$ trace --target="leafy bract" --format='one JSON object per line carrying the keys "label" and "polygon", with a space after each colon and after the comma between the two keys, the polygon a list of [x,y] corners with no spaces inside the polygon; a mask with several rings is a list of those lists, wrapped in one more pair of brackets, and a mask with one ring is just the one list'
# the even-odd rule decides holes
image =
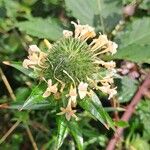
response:
{"label": "leafy bract", "polygon": [[100,101],[96,94],[93,94],[93,95],[92,99],[86,99],[79,102],[79,105],[85,110],[91,114],[98,120],[107,128],[111,127],[114,131],[115,130],[113,121],[112,120],[108,114],[104,109],[103,106],[102,106]]}
{"label": "leafy bract", "polygon": [[59,116],[57,120],[58,129],[57,132],[57,136],[56,145],[57,149],[59,149],[63,143],[63,142],[66,137],[68,133],[68,130],[66,122],[65,122],[63,117]]}
{"label": "leafy bract", "polygon": [[83,141],[82,132],[81,131],[83,130],[81,130],[78,122],[74,121],[71,121],[67,122],[67,123],[69,130],[73,137],[76,143],[79,150],[83,150]]}
{"label": "leafy bract", "polygon": [[46,102],[46,99],[42,96],[44,92],[45,88],[43,83],[41,83],[35,87],[32,91],[30,95],[24,103],[20,110],[27,109],[32,110],[32,108],[36,109],[34,108],[38,109],[38,105],[41,110],[43,105],[43,107],[53,106],[51,107],[55,106],[55,100],[54,102],[52,98],[50,101]]}

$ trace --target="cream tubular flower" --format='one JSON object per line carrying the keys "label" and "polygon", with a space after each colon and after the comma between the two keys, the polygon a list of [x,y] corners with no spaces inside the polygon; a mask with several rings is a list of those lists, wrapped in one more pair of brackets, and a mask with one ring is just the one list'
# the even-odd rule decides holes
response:
{"label": "cream tubular flower", "polygon": [[73,34],[73,32],[68,30],[63,30],[63,34],[65,38],[68,38],[72,36]]}
{"label": "cream tubular flower", "polygon": [[84,24],[83,29],[80,34],[79,38],[82,40],[86,40],[90,38],[92,38],[96,36],[96,32],[95,34],[94,28],[93,28],[88,25],[85,25]]}
{"label": "cream tubular flower", "polygon": [[76,111],[77,110],[73,110],[71,106],[71,104],[69,101],[68,104],[66,108],[61,107],[60,109],[61,111],[62,112],[56,114],[59,115],[64,115],[64,113],[66,118],[69,122],[72,116],[73,117],[77,120],[79,118],[75,115]]}
{"label": "cream tubular flower", "polygon": [[88,84],[83,82],[80,82],[79,87],[78,85],[78,90],[80,99],[82,99],[86,96],[87,92],[87,90]]}
{"label": "cream tubular flower", "polygon": [[104,77],[101,81],[100,79],[100,81],[102,85],[107,85],[115,83],[114,82],[113,78],[109,76]]}
{"label": "cream tubular flower", "polygon": [[100,90],[104,93],[108,94],[109,95],[108,99],[111,99],[113,97],[115,97],[113,96],[117,94],[116,87],[112,89],[111,90],[110,85],[105,85],[100,87],[99,86],[99,90]]}
{"label": "cream tubular flower", "polygon": [[110,99],[114,97],[117,93],[116,89],[118,88],[116,87],[114,88],[109,90],[109,94],[108,92],[109,96],[108,99]]}
{"label": "cream tubular flower", "polygon": [[32,52],[34,53],[35,52],[40,52],[41,50],[36,46],[38,45],[30,45],[29,48],[30,49],[27,51]]}
{"label": "cream tubular flower", "polygon": [[108,42],[107,35],[99,35],[100,36],[96,39],[93,39],[93,40],[90,45],[92,50],[93,51],[97,51],[97,50],[102,48],[104,45],[108,44],[109,40]]}
{"label": "cream tubular flower", "polygon": [[97,60],[93,63],[99,64],[110,70],[115,68],[116,67],[116,63],[114,61],[106,62],[102,60]]}
{"label": "cream tubular flower", "polygon": [[28,69],[29,68],[35,69],[35,65],[39,64],[38,63],[38,54],[34,53],[30,54],[32,53],[30,53],[27,60],[26,58],[23,62],[23,67]]}
{"label": "cream tubular flower", "polygon": [[70,98],[69,97],[69,101],[70,99],[74,106],[75,104],[76,106],[77,101],[76,103],[77,95],[77,91],[75,87],[74,89],[72,85],[71,84],[70,90],[68,95]]}
{"label": "cream tubular flower", "polygon": [[58,90],[57,85],[59,84],[57,83],[53,85],[52,84],[52,80],[50,78],[47,83],[48,85],[48,86],[46,90],[43,95],[44,99],[45,98],[51,95],[51,93],[52,93],[56,94]]}
{"label": "cream tubular flower", "polygon": [[100,54],[108,52],[110,52],[112,55],[116,53],[117,51],[118,46],[115,42],[109,41],[109,42],[106,49],[101,52]]}
{"label": "cream tubular flower", "polygon": [[28,59],[25,59],[23,62],[23,67],[29,69],[27,68],[31,68],[35,70],[36,69],[40,69],[37,67],[45,68],[47,67],[43,65],[46,65],[44,64],[46,60],[47,54],[41,51],[37,46],[38,45],[30,45],[28,51]]}
{"label": "cream tubular flower", "polygon": [[96,36],[96,34],[93,27],[92,27],[88,25],[80,25],[79,21],[77,25],[76,23],[72,21],[71,23],[75,26],[75,38],[77,38],[81,40],[85,40],[85,41],[90,38],[92,38]]}
{"label": "cream tubular flower", "polygon": [[47,56],[47,54],[43,52],[41,52],[39,53],[38,62],[38,66],[42,68],[47,68],[47,65],[46,67],[45,63]]}
{"label": "cream tubular flower", "polygon": [[112,55],[116,53],[117,51],[118,45],[114,42],[108,40],[107,35],[100,35],[99,38],[95,39],[94,38],[90,45],[92,50],[92,51],[96,52],[94,51],[98,51],[95,55],[95,56],[106,53],[111,53]]}

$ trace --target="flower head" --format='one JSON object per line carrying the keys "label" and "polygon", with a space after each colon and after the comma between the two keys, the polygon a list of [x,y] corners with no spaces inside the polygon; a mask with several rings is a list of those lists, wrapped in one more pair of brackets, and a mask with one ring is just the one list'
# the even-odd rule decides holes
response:
{"label": "flower head", "polygon": [[114,84],[113,77],[115,73],[115,67],[116,65],[114,61],[104,61],[101,56],[108,54],[106,55],[112,54],[111,55],[115,54],[117,49],[118,45],[108,39],[107,35],[100,34],[96,37],[95,29],[88,25],[82,25],[79,23],[71,22],[74,26],[75,30],[74,32],[66,30],[63,31],[63,37],[59,40],[51,44],[45,38],[44,42],[47,48],[46,52],[41,51],[36,45],[30,45],[28,53],[28,58],[24,60],[23,65],[26,68],[30,68],[39,73],[42,78],[46,81],[47,87],[43,93],[43,97],[48,97],[54,94],[54,99],[66,99],[63,105],[68,103],[67,108],[61,107],[61,111],[59,115],[65,114],[67,120],[71,120],[71,117],[78,118],[75,114],[76,110],[73,110],[72,107],[76,107],[78,101],[87,97],[90,96],[89,91],[93,89],[101,91],[104,93],[108,94],[108,99],[111,99],[117,92],[113,85]]}

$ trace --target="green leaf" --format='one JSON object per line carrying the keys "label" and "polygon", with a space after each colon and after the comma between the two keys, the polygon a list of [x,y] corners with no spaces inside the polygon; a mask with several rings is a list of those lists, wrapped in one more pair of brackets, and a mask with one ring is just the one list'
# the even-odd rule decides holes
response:
{"label": "green leaf", "polygon": [[121,127],[123,127],[124,128],[129,126],[128,122],[122,121],[124,120],[118,120],[120,121],[116,121],[114,122],[116,126]]}
{"label": "green leaf", "polygon": [[40,18],[34,18],[30,19],[30,20],[17,23],[16,27],[20,28],[19,29],[19,30],[24,31],[28,34],[32,36],[34,36],[40,38],[46,38],[52,40],[56,40],[62,36],[62,27],[60,25],[55,19],[49,18],[44,19]]}
{"label": "green leaf", "polygon": [[69,130],[74,138],[74,139],[76,142],[77,146],[79,150],[83,150],[83,139],[81,130],[79,126],[78,122],[74,121],[71,121],[67,122],[67,123]]}
{"label": "green leaf", "polygon": [[108,114],[104,109],[103,106],[102,106],[100,101],[96,94],[92,94],[94,95],[92,98],[92,100],[88,99],[83,100],[79,102],[79,105],[84,109],[94,116],[97,119],[108,129],[110,127],[114,130],[115,130],[113,121],[112,120]]}
{"label": "green leaf", "polygon": [[58,117],[58,121],[57,125],[58,123],[57,137],[56,145],[57,149],[59,149],[63,143],[63,142],[66,137],[68,133],[67,125],[63,118],[60,116]]}
{"label": "green leaf", "polygon": [[130,78],[126,76],[121,79],[116,80],[117,89],[118,93],[118,99],[120,103],[122,103],[130,101],[131,99],[134,95],[138,87],[138,81]]}
{"label": "green leaf", "polygon": [[[24,15],[29,14],[29,9],[20,3],[19,3],[16,1],[11,1],[11,2],[7,0],[3,0],[4,2],[5,8],[7,12],[7,17],[10,17],[12,21],[15,17],[16,17],[20,15],[23,17]],[[25,13],[20,13],[20,12],[24,12]]]}
{"label": "green leaf", "polygon": [[150,9],[150,1],[148,0],[143,0],[141,4],[138,6],[143,9],[148,10]]}
{"label": "green leaf", "polygon": [[37,78],[38,76],[33,70],[27,69],[23,67],[21,62],[6,62],[8,61],[4,62],[6,61],[2,62],[5,64],[13,67],[20,71],[26,75],[32,78]]}
{"label": "green leaf", "polygon": [[82,24],[88,24],[99,29],[99,28],[103,29],[99,26],[101,25],[100,16],[101,14],[104,24],[105,30],[107,31],[111,31],[116,24],[117,24],[120,19],[121,9],[121,3],[117,0],[111,1],[113,0],[85,0],[87,1],[81,0],[65,0],[66,6],[69,11],[71,11],[72,16],[73,16],[77,19],[79,19]]}
{"label": "green leaf", "polygon": [[136,115],[138,115],[140,120],[139,119],[140,125],[141,123],[144,129],[143,130],[143,138],[148,139],[149,139],[150,135],[150,122],[148,118],[150,118],[150,100],[148,99],[144,100],[140,100],[142,101],[138,104],[136,111]]}
{"label": "green leaf", "polygon": [[20,88],[16,89],[15,93],[16,97],[16,102],[21,102],[25,100],[27,100],[25,99],[29,96],[30,92],[30,89],[27,87],[18,87]]}
{"label": "green leaf", "polygon": [[108,127],[111,127],[114,131],[115,129],[114,124],[113,120],[112,120],[107,112],[103,107],[98,96],[93,92],[92,101],[94,102],[95,108],[96,106],[99,110],[101,116],[105,121]]}
{"label": "green leaf", "polygon": [[108,112],[112,112],[116,111],[121,112],[119,111],[123,111],[127,110],[121,107],[104,107],[104,109]]}
{"label": "green leaf", "polygon": [[28,98],[23,105],[21,109],[21,110],[24,109],[28,109],[26,108],[31,109],[33,108],[31,107],[35,104],[42,103],[40,102],[45,101],[45,98],[42,96],[44,91],[42,88],[43,86],[42,82],[41,84],[40,84],[33,89],[30,96]]}
{"label": "green leaf", "polygon": [[[31,107],[32,107],[32,110],[39,110],[44,109],[44,110],[49,108],[53,106],[55,105],[53,105],[47,101],[44,100],[44,101],[36,103],[32,103],[32,105],[33,106],[30,106],[31,104],[29,105],[24,107],[23,110],[31,110]],[[11,103],[11,106],[10,104],[9,109],[20,109],[18,110],[22,109],[22,108],[24,104],[25,103]]]}
{"label": "green leaf", "polygon": [[25,111],[19,112],[19,111],[15,113],[15,118],[12,120],[17,120],[15,121],[19,120],[21,122],[27,123],[29,120],[29,113]]}
{"label": "green leaf", "polygon": [[118,34],[116,38],[117,43],[119,44],[119,48],[118,51],[114,57],[116,59],[123,59],[128,60],[139,63],[150,63],[150,50],[149,52],[150,46],[150,18],[146,17],[145,18],[139,19],[134,19],[132,23],[128,25],[128,28],[124,31]]}
{"label": "green leaf", "polygon": [[133,44],[135,45],[131,45],[127,47],[123,48],[120,47],[120,48],[116,54],[113,58],[118,59],[122,59],[132,61],[138,63],[149,63],[150,65],[150,53],[149,48],[150,50],[150,45],[141,45],[137,43]]}

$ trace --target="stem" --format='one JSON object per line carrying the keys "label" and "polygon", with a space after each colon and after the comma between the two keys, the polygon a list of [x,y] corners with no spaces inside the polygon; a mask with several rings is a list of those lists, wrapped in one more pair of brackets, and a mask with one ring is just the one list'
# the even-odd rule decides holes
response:
{"label": "stem", "polygon": [[18,120],[7,132],[0,140],[0,144],[2,144],[5,140],[13,131],[20,123],[22,121]]}
{"label": "stem", "polygon": [[36,143],[31,132],[30,127],[29,129],[28,125],[26,125],[26,130],[30,140],[34,149],[34,150],[38,150],[37,144]]}
{"label": "stem", "polygon": [[0,71],[1,77],[10,95],[10,96],[14,102],[16,99],[16,98],[10,85],[6,77],[1,68],[0,67]]}
{"label": "stem", "polygon": [[[134,112],[135,110],[135,108],[140,101],[142,97],[150,86],[150,72],[148,75],[141,86],[139,88],[136,93],[131,102],[128,106],[121,119],[121,120],[125,121],[129,121],[129,120]],[[117,128],[115,133],[114,134],[114,135],[109,142],[106,148],[106,150],[114,150],[117,142],[121,139],[120,138],[123,134],[124,128]]]}

